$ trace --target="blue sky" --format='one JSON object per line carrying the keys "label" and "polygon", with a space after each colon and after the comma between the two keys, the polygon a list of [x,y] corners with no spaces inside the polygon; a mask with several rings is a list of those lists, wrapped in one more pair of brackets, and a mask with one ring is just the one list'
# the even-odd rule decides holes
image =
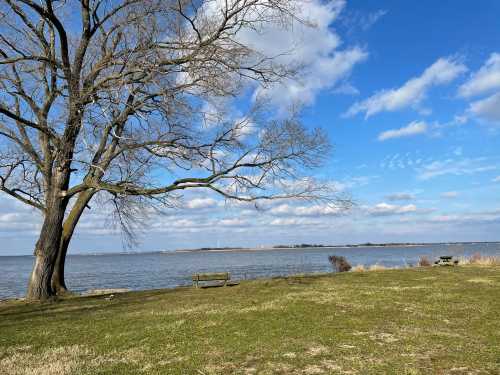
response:
{"label": "blue sky", "polygon": [[[307,125],[326,128],[334,147],[333,155],[314,176],[331,182],[352,196],[357,204],[350,212],[341,215],[314,204],[280,202],[268,205],[260,212],[243,205],[228,204],[205,192],[196,192],[186,197],[184,209],[174,210],[151,218],[135,250],[156,250],[210,246],[263,246],[281,243],[345,243],[372,242],[489,241],[500,240],[500,54],[500,1],[341,1],[323,2],[312,0],[305,13],[318,23],[318,28],[300,35],[307,47],[297,53],[310,67],[302,82],[269,89],[278,109],[299,96],[307,102],[302,119]],[[34,212],[0,196],[0,241],[0,254],[31,254],[40,220]],[[108,224],[105,215],[92,211],[82,221],[72,245],[71,252],[122,251],[120,237]],[[273,35],[265,38],[264,49],[273,47]]]}

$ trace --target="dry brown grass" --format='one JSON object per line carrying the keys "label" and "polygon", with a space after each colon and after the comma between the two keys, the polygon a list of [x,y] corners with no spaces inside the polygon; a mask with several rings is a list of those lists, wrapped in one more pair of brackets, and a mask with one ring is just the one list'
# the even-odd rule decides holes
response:
{"label": "dry brown grass", "polygon": [[353,272],[362,272],[366,271],[366,269],[364,265],[362,264],[360,264],[355,266],[350,270]]}
{"label": "dry brown grass", "polygon": [[[135,364],[147,368],[152,366],[146,359],[140,348],[133,348],[122,351],[115,350],[106,355],[99,355],[87,346],[81,345],[72,345],[49,348],[40,353],[35,351],[29,346],[13,348],[3,354],[7,356],[0,360],[0,374],[17,375],[72,375],[85,368],[87,372],[93,372],[103,366],[113,364]],[[2,353],[0,350],[0,357]]]}
{"label": "dry brown grass", "polygon": [[307,350],[306,354],[313,357],[325,354],[329,352],[329,349],[326,347],[322,345],[315,345],[317,346],[312,346]]}
{"label": "dry brown grass", "polygon": [[469,282],[480,284],[492,285],[496,285],[498,283],[494,280],[489,278],[485,278],[477,277],[478,278],[473,278],[466,280]]}
{"label": "dry brown grass", "polygon": [[61,375],[72,374],[84,360],[91,361],[94,357],[93,353],[86,347],[79,345],[73,345],[71,346],[52,348],[40,353],[34,353],[29,346],[25,347],[16,348],[6,357],[0,361],[0,373],[14,375],[49,375],[56,374]]}
{"label": "dry brown grass", "polygon": [[381,271],[385,270],[390,269],[390,268],[377,263],[373,265],[372,264],[369,268],[369,271]]}
{"label": "dry brown grass", "polygon": [[[469,257],[462,257],[454,258],[459,260],[458,265],[469,265],[486,266],[490,267],[495,266],[500,266],[500,256],[485,256],[479,253],[475,253]],[[368,266],[361,264],[354,266],[351,270],[351,272],[381,271],[383,270],[394,269],[377,263],[372,265]],[[429,267],[433,266],[432,261],[426,256],[421,256],[417,264],[417,267]],[[397,267],[398,268],[413,268],[413,266],[405,265],[407,266]]]}
{"label": "dry brown grass", "polygon": [[470,265],[491,266],[499,266],[500,264],[500,256],[485,256],[479,253],[474,253],[472,256],[468,257],[460,257],[459,260],[459,264],[466,265]]}
{"label": "dry brown grass", "polygon": [[391,269],[390,267],[387,267],[383,265],[377,263],[369,266],[365,266],[361,264],[354,266],[351,270],[351,272],[358,272],[375,271],[379,271]]}
{"label": "dry brown grass", "polygon": [[432,266],[432,263],[427,256],[422,256],[419,258],[418,265],[420,267],[428,267]]}

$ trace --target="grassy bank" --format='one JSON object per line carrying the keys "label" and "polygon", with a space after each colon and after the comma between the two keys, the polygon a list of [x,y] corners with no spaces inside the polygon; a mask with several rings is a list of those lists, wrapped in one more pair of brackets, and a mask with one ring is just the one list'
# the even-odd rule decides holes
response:
{"label": "grassy bank", "polygon": [[103,296],[74,298],[52,304],[30,305],[14,302],[0,304],[0,374],[343,374],[500,374],[500,267],[459,266],[349,273],[315,277],[302,277],[244,282],[239,287],[201,290],[187,289],[125,293],[108,301]]}

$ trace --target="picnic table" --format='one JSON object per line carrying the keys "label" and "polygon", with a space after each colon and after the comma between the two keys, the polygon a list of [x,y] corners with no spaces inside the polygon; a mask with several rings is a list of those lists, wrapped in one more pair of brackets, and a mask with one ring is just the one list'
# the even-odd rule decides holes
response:
{"label": "picnic table", "polygon": [[435,262],[435,265],[444,266],[449,266],[458,265],[459,260],[453,260],[453,256],[445,255],[447,256],[440,256],[438,261]]}

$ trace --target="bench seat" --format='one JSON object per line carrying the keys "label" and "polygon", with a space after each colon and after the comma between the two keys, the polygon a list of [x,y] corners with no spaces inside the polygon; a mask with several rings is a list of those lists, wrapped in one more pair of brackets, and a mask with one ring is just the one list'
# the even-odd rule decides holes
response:
{"label": "bench seat", "polygon": [[[231,277],[229,271],[224,273],[201,273],[193,274],[192,277],[193,285],[197,287],[206,288],[226,286],[234,286],[239,285],[239,281],[231,281]],[[202,284],[199,283],[202,282]]]}
{"label": "bench seat", "polygon": [[199,287],[204,289],[207,288],[213,288],[222,287],[226,285],[228,285],[223,281],[214,281],[210,282],[206,282],[200,285],[199,286]]}

